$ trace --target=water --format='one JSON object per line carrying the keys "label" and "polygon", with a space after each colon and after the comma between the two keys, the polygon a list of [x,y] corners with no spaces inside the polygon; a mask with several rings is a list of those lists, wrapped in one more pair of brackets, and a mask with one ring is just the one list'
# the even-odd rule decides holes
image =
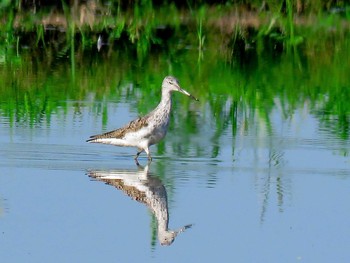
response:
{"label": "water", "polygon": [[[247,72],[218,63],[193,62],[194,51],[189,51],[173,61],[163,54],[150,57],[151,63],[140,66],[128,56],[120,54],[104,59],[93,53],[90,63],[83,61],[79,65],[72,65],[70,61],[59,61],[52,67],[40,67],[29,73],[26,69],[30,64],[24,56],[22,66],[16,67],[18,78],[8,76],[12,66],[2,65],[2,75],[6,77],[1,87],[0,122],[0,257],[3,262],[91,262],[104,261],[133,262],[212,262],[217,261],[258,262],[347,262],[350,257],[350,206],[349,112],[346,107],[349,79],[344,79],[342,73],[329,75],[327,80],[323,79],[324,69],[321,64],[311,75],[307,68],[302,71],[287,58],[281,58],[280,62],[268,61]],[[119,127],[139,115],[145,114],[158,103],[161,79],[168,74],[177,75],[183,87],[201,100],[197,103],[180,94],[174,94],[174,106],[170,129],[164,141],[151,149],[154,160],[148,167],[138,168],[132,158],[137,149],[85,143],[86,139],[91,135]],[[179,233],[171,245],[161,247],[156,227],[165,225],[167,212],[169,230],[178,230],[185,226],[193,226]],[[144,167],[147,163],[144,153],[139,160]],[[125,65],[116,67],[121,60]]]}

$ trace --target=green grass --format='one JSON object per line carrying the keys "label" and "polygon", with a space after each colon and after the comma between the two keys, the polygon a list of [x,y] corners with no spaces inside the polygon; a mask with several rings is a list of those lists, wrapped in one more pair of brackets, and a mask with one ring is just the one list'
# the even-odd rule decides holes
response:
{"label": "green grass", "polygon": [[[238,129],[237,119],[248,120],[256,117],[269,133],[274,131],[271,114],[278,100],[286,118],[290,118],[295,110],[308,101],[315,117],[332,135],[347,141],[349,137],[349,89],[348,74],[350,67],[348,63],[350,36],[347,28],[343,26],[347,19],[336,14],[319,14],[314,25],[297,25],[293,1],[287,1],[286,12],[282,14],[280,5],[276,5],[266,14],[261,14],[260,21],[265,21],[260,28],[249,28],[239,24],[226,31],[221,31],[213,25],[226,14],[226,9],[214,9],[207,6],[200,9],[193,8],[185,23],[179,19],[184,13],[173,6],[157,8],[149,4],[132,10],[119,10],[117,17],[105,17],[92,28],[78,26],[71,16],[69,5],[64,8],[65,17],[70,20],[64,33],[45,31],[42,25],[23,24],[23,30],[34,30],[35,35],[20,32],[13,26],[16,12],[8,12],[9,19],[1,30],[0,55],[0,114],[8,118],[13,126],[19,123],[34,127],[44,119],[49,124],[52,116],[68,110],[69,101],[85,101],[89,94],[102,103],[91,110],[96,114],[102,114],[103,126],[108,123],[107,98],[120,102],[125,85],[132,83],[136,88],[127,93],[125,101],[134,101],[137,112],[142,115],[153,109],[160,97],[159,89],[153,83],[160,84],[164,75],[173,74],[180,78],[183,87],[195,94],[203,104],[207,103],[217,128],[217,137],[229,128],[234,135]],[[102,31],[108,44],[100,53],[95,52],[97,37]],[[198,127],[193,126],[195,118],[189,116],[184,128],[190,133],[194,133]],[[189,111],[189,100],[181,100],[182,108]],[[249,130],[248,121],[243,121],[243,128]],[[215,149],[212,156],[219,152]]]}
{"label": "green grass", "polygon": [[[198,50],[178,50],[171,54],[165,51],[152,55],[140,65],[133,52],[121,49],[112,51],[104,59],[98,54],[86,56],[86,50],[72,48],[76,45],[73,41],[67,55],[57,61],[55,57],[50,58],[50,48],[43,49],[41,53],[32,54],[29,50],[18,57],[15,50],[5,53],[6,58],[0,69],[0,95],[1,99],[0,114],[9,118],[12,124],[19,123],[28,123],[33,127],[44,118],[48,121],[62,109],[68,110],[68,101],[85,101],[88,95],[94,94],[95,100],[101,102],[101,107],[94,109],[98,115],[109,116],[105,104],[107,100],[120,101],[125,85],[130,82],[136,87],[128,92],[124,99],[135,103],[135,108],[140,115],[146,114],[155,106],[160,98],[159,85],[165,75],[172,74],[180,78],[182,86],[200,98],[202,104],[208,103],[212,115],[216,122],[219,134],[230,127],[233,133],[237,131],[236,114],[243,114],[243,119],[254,117],[245,113],[254,114],[248,109],[255,108],[254,113],[270,132],[274,131],[270,117],[277,99],[287,119],[307,101],[315,117],[332,133],[345,140],[349,137],[350,108],[348,102],[350,98],[348,73],[350,69],[350,63],[344,63],[344,58],[349,57],[350,36],[343,35],[343,40],[334,42],[333,37],[325,38],[321,33],[314,36],[314,42],[306,42],[311,46],[306,49],[297,49],[292,53],[263,52],[249,61],[236,62],[234,56],[231,61],[217,49],[207,49],[204,59],[199,68],[197,62]],[[181,103],[184,112],[190,108],[190,101],[185,99],[177,100],[175,96],[176,103]],[[195,132],[192,121],[183,125],[190,132]],[[255,66],[247,67],[248,62]],[[109,120],[104,118],[104,125]]]}
{"label": "green grass", "polygon": [[[70,46],[72,36],[76,39],[75,44],[81,44],[83,48],[91,49],[95,47],[97,36],[102,33],[111,46],[125,45],[134,49],[141,62],[149,54],[154,47],[161,47],[170,40],[181,41],[187,45],[197,45],[200,55],[206,45],[223,45],[212,40],[216,38],[223,43],[228,42],[232,37],[222,33],[233,25],[222,23],[224,17],[233,18],[240,6],[231,4],[221,5],[198,5],[191,1],[187,2],[187,5],[178,7],[173,4],[155,6],[152,1],[144,1],[136,2],[132,8],[126,4],[126,8],[121,8],[120,1],[111,1],[109,6],[98,5],[98,9],[91,14],[99,13],[103,15],[94,15],[92,24],[80,24],[80,19],[84,15],[83,8],[84,4],[78,5],[77,9],[68,5],[66,1],[62,0],[55,8],[42,6],[37,6],[35,17],[32,13],[32,9],[21,1],[7,2],[3,6],[0,12],[1,21],[6,24],[0,29],[0,40],[8,46],[27,46],[40,48],[49,45],[61,45],[64,41]],[[269,37],[273,40],[282,43],[286,53],[298,46],[303,44],[308,36],[300,33],[302,27],[317,27],[320,23],[326,27],[331,27],[337,24],[349,22],[349,9],[341,2],[337,2],[337,6],[344,13],[325,13],[321,10],[334,8],[332,4],[326,2],[322,4],[321,1],[306,1],[303,15],[305,19],[313,16],[313,25],[305,24],[296,24],[297,7],[294,1],[289,0],[278,2],[270,0],[265,2],[269,9],[261,11],[261,1],[250,1],[251,8],[260,22],[260,27],[238,23],[232,28],[241,28],[241,32],[249,30],[253,27],[259,37]],[[57,32],[53,33],[46,30],[43,21],[51,18],[61,21],[65,21],[66,29],[57,23]],[[245,35],[243,40],[248,44],[254,41],[254,33],[252,37]],[[244,22],[245,12],[241,12],[239,16],[243,17]],[[67,35],[61,34],[61,30],[67,31]],[[74,29],[74,37],[70,32]],[[32,33],[37,37],[31,37]]]}

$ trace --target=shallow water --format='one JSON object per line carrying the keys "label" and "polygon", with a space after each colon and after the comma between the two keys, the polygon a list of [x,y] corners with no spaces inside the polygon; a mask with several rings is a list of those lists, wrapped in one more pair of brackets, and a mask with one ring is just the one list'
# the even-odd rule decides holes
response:
{"label": "shallow water", "polygon": [[[266,73],[266,65],[238,77],[230,78],[237,69],[202,62],[201,68],[180,66],[185,62],[191,63],[193,54],[189,51],[171,63],[171,71],[163,66],[170,63],[166,58],[154,58],[161,72],[153,73],[154,64],[133,68],[132,75],[125,75],[129,67],[116,69],[116,76],[111,76],[111,58],[89,64],[90,69],[76,66],[74,77],[68,61],[47,71],[41,69],[30,76],[29,88],[19,80],[15,107],[10,97],[1,99],[0,132],[0,257],[3,262],[78,262],[114,261],[123,262],[205,262],[222,261],[253,262],[346,262],[350,257],[350,189],[350,175],[348,111],[330,109],[326,104],[331,100],[333,89],[320,86],[316,98],[309,91],[321,83],[319,78],[313,74],[313,79],[302,79],[311,72],[290,75],[290,63],[269,64],[270,71]],[[176,74],[184,88],[200,98],[199,104],[180,94],[174,94],[174,106],[170,129],[164,141],[151,149],[154,160],[148,167],[137,167],[132,158],[136,149],[85,143],[90,135],[120,127],[135,117],[145,114],[158,103],[161,79],[168,74]],[[169,230],[178,230],[185,226],[193,225],[179,233],[171,245],[163,247],[156,227],[166,225],[167,212]],[[263,80],[275,74],[286,74],[274,83]],[[343,90],[338,94],[347,94],[350,81],[341,79]],[[286,84],[285,91],[278,93],[283,79],[287,82],[293,79],[293,85]],[[1,91],[13,88],[6,79]],[[139,162],[144,166],[148,163],[143,153]],[[339,83],[338,75],[331,80],[325,83]],[[307,89],[294,88],[304,81]],[[9,66],[3,65],[2,71],[9,70]],[[315,70],[322,76],[323,68]],[[337,102],[343,106],[346,99]],[[273,73],[279,67],[281,72]]]}

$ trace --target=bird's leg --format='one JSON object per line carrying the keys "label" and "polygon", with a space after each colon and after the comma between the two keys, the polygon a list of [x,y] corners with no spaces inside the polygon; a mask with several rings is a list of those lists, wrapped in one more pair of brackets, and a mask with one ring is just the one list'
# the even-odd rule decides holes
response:
{"label": "bird's leg", "polygon": [[144,149],[148,157],[148,163],[152,162],[152,158],[148,147]]}
{"label": "bird's leg", "polygon": [[139,165],[138,158],[140,154],[141,154],[143,150],[139,150],[135,156],[134,158],[136,165]]}

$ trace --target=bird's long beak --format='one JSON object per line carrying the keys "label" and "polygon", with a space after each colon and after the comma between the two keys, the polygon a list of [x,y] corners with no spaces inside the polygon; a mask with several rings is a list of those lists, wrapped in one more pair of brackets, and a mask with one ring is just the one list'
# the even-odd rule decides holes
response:
{"label": "bird's long beak", "polygon": [[188,229],[192,227],[193,225],[194,224],[190,224],[186,225],[176,231],[179,233],[183,232]]}
{"label": "bird's long beak", "polygon": [[178,86],[178,91],[184,94],[197,101],[200,101],[198,99],[185,90],[181,88]]}

